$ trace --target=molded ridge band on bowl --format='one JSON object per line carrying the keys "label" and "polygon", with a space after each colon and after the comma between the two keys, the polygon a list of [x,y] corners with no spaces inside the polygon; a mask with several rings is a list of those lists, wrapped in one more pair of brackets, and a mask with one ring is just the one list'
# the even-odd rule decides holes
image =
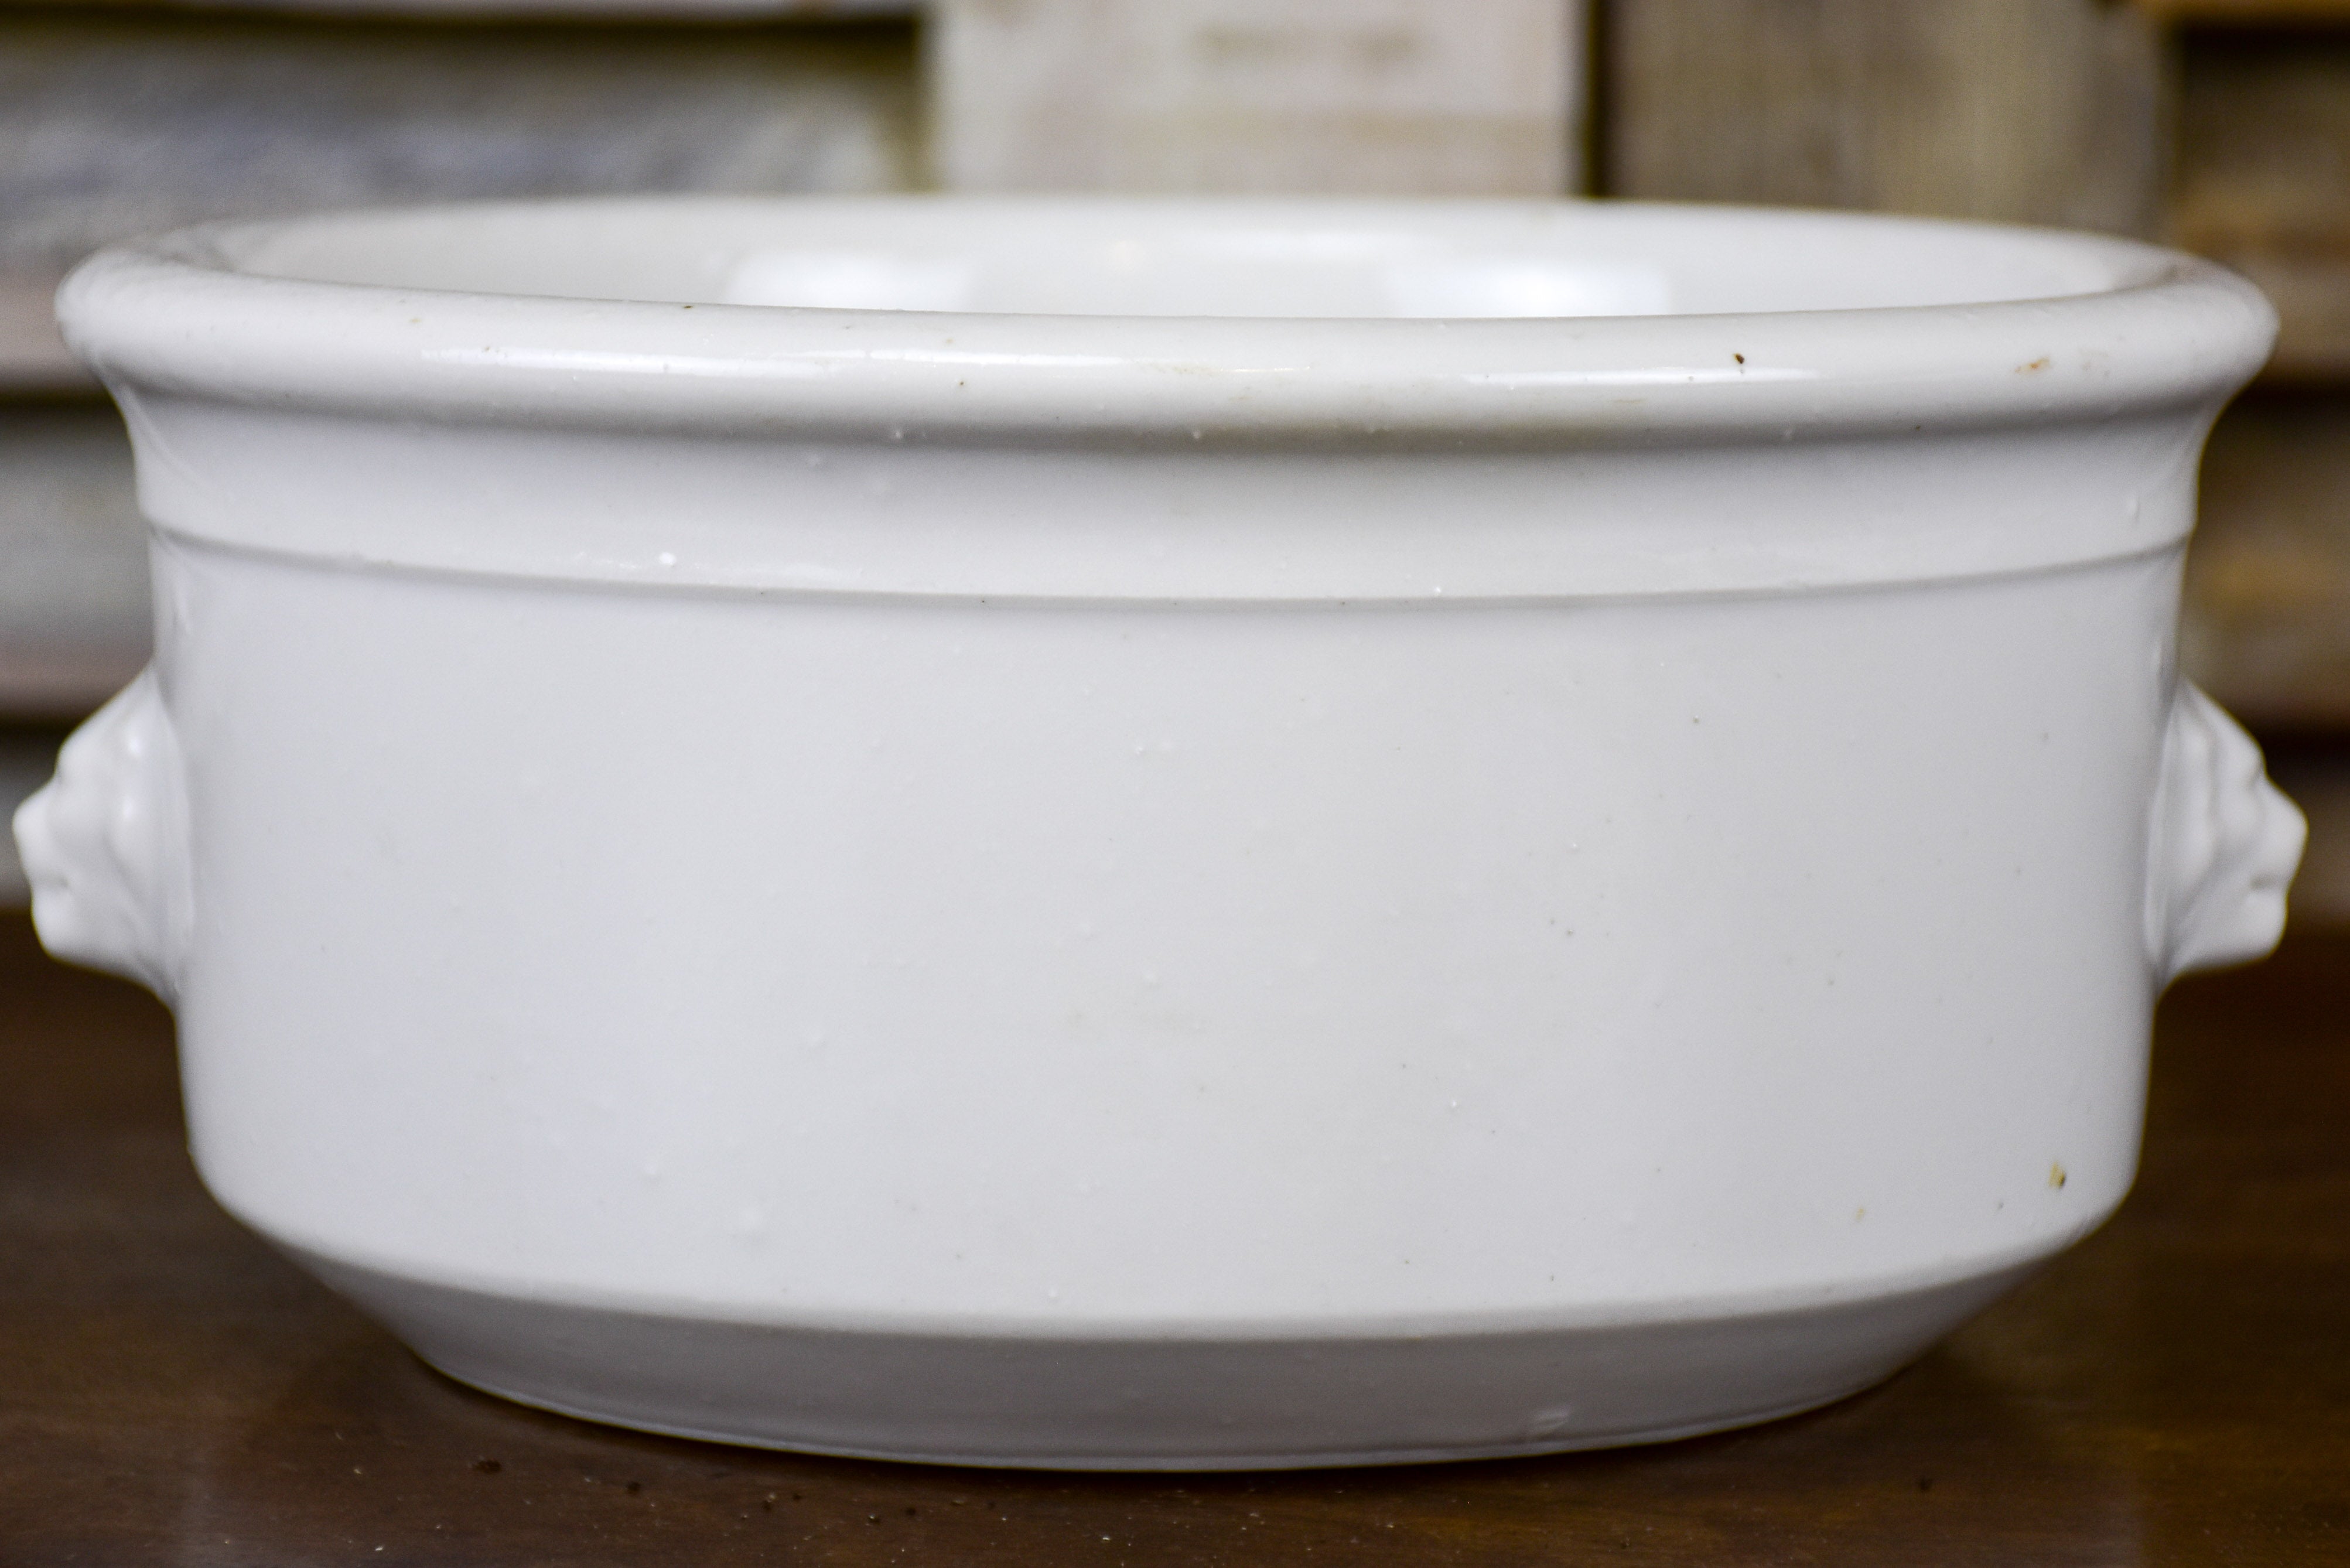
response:
{"label": "molded ridge band on bowl", "polygon": [[455,1379],[557,1413],[695,1438],[851,1456],[1025,1468],[1157,1470],[1275,1469],[1498,1457],[1662,1440],[1741,1426],[1829,1403],[1886,1378],[2040,1266],[2038,1261],[1902,1293],[1762,1314],[1626,1325],[1433,1335],[1241,1339],[993,1337],[855,1332],[667,1317],[500,1296],[378,1272],[295,1251],[297,1262],[384,1320],[427,1361]]}
{"label": "molded ridge band on bowl", "polygon": [[[58,306],[69,343],[112,386],[255,406],[400,416],[420,421],[1020,445],[1182,445],[1203,440],[1346,448],[1595,446],[2028,425],[2196,408],[2222,396],[2266,358],[2275,316],[2253,287],[2212,264],[2121,241],[2015,234],[2097,262],[2113,286],[2054,297],[1982,304],[1676,316],[1438,320],[971,314],[639,302],[431,291],[258,275],[236,260],[347,219],[205,229],[99,254],[67,281]],[[1826,245],[1845,233],[1999,234],[1977,224],[1719,213],[1721,244],[1745,223],[1813,224]],[[1614,223],[1668,223],[1683,244],[1706,223],[1693,209],[1601,209]],[[565,203],[540,210],[581,224],[603,213],[657,221],[658,203]],[[932,217],[1017,220],[1020,206],[932,202]],[[478,221],[517,226],[526,209],[484,207]],[[398,219],[364,219],[396,235]]]}
{"label": "molded ridge band on bowl", "polygon": [[[185,398],[124,397],[141,452],[141,502],[170,549],[234,549],[332,566],[735,595],[1070,604],[1527,605],[1664,595],[1772,594],[1974,579],[2159,555],[2182,546],[2192,522],[2191,467],[2206,422],[2200,412],[2029,432],[1760,445],[1712,462],[1654,449],[1550,453],[1065,453],[816,445],[749,439],[693,441],[614,432],[473,431],[234,409]],[[307,464],[339,476],[333,505],[318,505]],[[500,476],[494,516],[481,514],[481,475]]]}

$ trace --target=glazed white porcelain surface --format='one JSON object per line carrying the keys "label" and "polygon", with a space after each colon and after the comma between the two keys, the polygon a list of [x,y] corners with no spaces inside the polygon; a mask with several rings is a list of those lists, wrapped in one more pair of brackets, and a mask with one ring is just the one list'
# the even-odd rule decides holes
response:
{"label": "glazed white porcelain surface", "polygon": [[2275,940],[2303,829],[2240,730],[2176,675],[2172,632],[2203,433],[2269,348],[2273,317],[2250,286],[2207,264],[2119,241],[1881,218],[1571,204],[906,202],[586,203],[366,215],[198,232],[96,259],[63,292],[67,334],[126,409],[155,538],[156,663],[80,735],[16,826],[52,950],[143,979],[178,1008],[194,1155],[220,1200],[463,1378],[536,1403],[635,1425],[785,1446],[1013,1464],[1208,1468],[1517,1452],[1680,1434],[1815,1405],[1884,1376],[2111,1212],[2135,1170],[2153,998],[2178,970],[2256,957]]}

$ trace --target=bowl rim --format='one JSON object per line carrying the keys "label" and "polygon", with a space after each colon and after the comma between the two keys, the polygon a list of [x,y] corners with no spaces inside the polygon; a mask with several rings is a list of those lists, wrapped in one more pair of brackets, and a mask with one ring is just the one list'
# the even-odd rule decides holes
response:
{"label": "bowl rim", "polygon": [[[2263,364],[2276,337],[2276,314],[2254,286],[2215,263],[2119,237],[1880,214],[1638,202],[915,197],[637,197],[398,207],[198,227],[101,251],[67,277],[57,305],[68,346],[122,400],[157,397],[449,424],[988,444],[1567,447],[1789,440],[2091,421],[2220,405]],[[660,303],[324,282],[260,272],[238,260],[270,241],[317,225],[413,218],[502,220],[594,210],[655,220],[684,210],[797,205],[932,212],[942,224],[1130,209],[1301,214],[1382,212],[1423,223],[1507,207],[1668,214],[1736,230],[1761,221],[2032,238],[2106,270],[2111,286],[2042,299],[1730,314],[1494,318],[1045,315]]]}

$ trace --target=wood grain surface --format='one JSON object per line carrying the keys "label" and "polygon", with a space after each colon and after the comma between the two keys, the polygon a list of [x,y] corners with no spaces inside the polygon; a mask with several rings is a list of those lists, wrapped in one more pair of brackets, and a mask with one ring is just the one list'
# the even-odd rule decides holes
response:
{"label": "wood grain surface", "polygon": [[2096,0],[1609,0],[1602,11],[1599,94],[1599,188],[1615,196],[1860,208],[2150,234],[2159,225],[2166,126],[2161,30],[2142,12]]}
{"label": "wood grain surface", "polygon": [[2255,731],[2339,733],[2350,728],[2350,393],[2264,391],[2241,400],[2221,417],[2204,455],[2200,517],[2187,560],[2180,657],[2189,675]]}
{"label": "wood grain surface", "polygon": [[1064,1477],[800,1458],[633,1435],[520,1409],[445,1382],[224,1216],[201,1191],[182,1149],[167,1015],[130,986],[51,966],[17,915],[0,919],[0,1564],[105,1564],[1127,1563],[2337,1564],[2350,1561],[2350,938],[2300,937],[2269,965],[2179,985],[2162,1011],[2146,1162],[2137,1192],[2108,1228],[1886,1386],[1818,1413],[1744,1432],[1643,1449],[1428,1468],[1234,1477]]}
{"label": "wood grain surface", "polygon": [[[863,192],[902,188],[918,179],[916,32],[909,20],[808,23],[826,9],[781,0],[800,22],[657,20],[669,0],[642,0],[656,20],[591,25],[555,18],[567,5],[588,12],[613,0],[497,0],[481,12],[539,13],[539,21],[332,16],[338,5],[0,5],[0,395],[97,393],[57,335],[48,301],[65,270],[99,244],[205,221],[400,202],[673,192],[742,193]],[[462,10],[473,0],[385,0],[378,10]],[[678,10],[724,9],[736,0],[674,0]],[[841,6],[868,18],[879,5]]]}
{"label": "wood grain surface", "polygon": [[2178,40],[2179,107],[2167,239],[2239,268],[2270,296],[2282,318],[2279,344],[2267,375],[2272,382],[2339,387],[2350,381],[2350,5],[2324,27],[2189,29]]}
{"label": "wood grain surface", "polygon": [[1326,194],[1555,195],[1579,189],[1586,16],[1577,0],[934,0],[926,36],[934,176],[951,190]]}

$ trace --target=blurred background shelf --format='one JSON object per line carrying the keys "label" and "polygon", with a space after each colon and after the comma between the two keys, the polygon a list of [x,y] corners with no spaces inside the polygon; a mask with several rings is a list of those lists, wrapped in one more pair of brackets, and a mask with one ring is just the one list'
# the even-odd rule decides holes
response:
{"label": "blurred background shelf", "polygon": [[526,21],[599,21],[791,20],[815,22],[910,16],[920,13],[923,0],[8,0],[14,8],[79,13],[179,11],[220,15],[294,16],[302,17],[484,22]]}
{"label": "blurred background shelf", "polygon": [[2265,25],[2270,26],[2350,20],[2350,0],[2135,0],[2139,9],[2169,22]]}
{"label": "blurred background shelf", "polygon": [[400,202],[669,190],[757,192],[902,190],[917,178],[919,108],[910,21],[646,24],[395,22],[84,5],[70,9],[0,9],[0,389],[20,394],[93,392],[57,337],[47,298],[71,263],[109,240],[211,219]]}
{"label": "blurred background shelf", "polygon": [[65,269],[99,243],[192,221],[388,202],[647,191],[874,192],[928,188],[1608,195],[1855,207],[2105,229],[2182,244],[2244,270],[2276,299],[2285,325],[2274,366],[2214,435],[2182,649],[2190,671],[2261,732],[2318,817],[2318,846],[2295,905],[2304,918],[2350,916],[2350,0],[339,0],[218,4],[0,4],[0,727],[34,750],[119,684],[144,655],[143,557],[120,426],[57,338],[47,298]]}
{"label": "blurred background shelf", "polygon": [[2150,234],[2161,225],[2167,130],[2163,30],[2143,11],[2086,0],[1605,0],[1599,17],[1602,112],[1595,129],[1603,192],[1646,199],[1742,202],[1892,211]]}
{"label": "blurred background shelf", "polygon": [[938,0],[927,26],[933,176],[948,189],[1550,196],[1581,188],[1586,13],[1569,0],[1479,0],[1466,5],[1390,0]]}
{"label": "blurred background shelf", "polygon": [[2177,170],[2167,231],[2172,242],[2227,262],[2261,284],[2278,306],[2284,326],[2271,380],[2316,386],[2350,384],[2350,5],[2336,5],[2329,27],[2234,27],[2189,33],[2181,50]]}

